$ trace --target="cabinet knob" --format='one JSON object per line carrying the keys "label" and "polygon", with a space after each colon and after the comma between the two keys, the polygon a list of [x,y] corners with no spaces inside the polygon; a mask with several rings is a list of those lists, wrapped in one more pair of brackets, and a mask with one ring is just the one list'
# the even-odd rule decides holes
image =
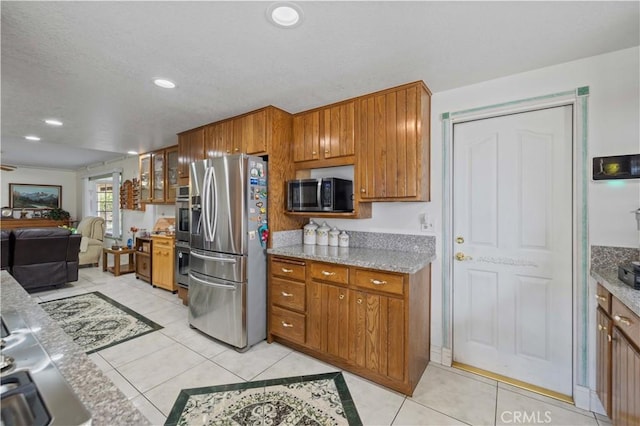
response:
{"label": "cabinet knob", "polygon": [[282,296],[287,297],[292,297],[292,295],[293,294],[289,293],[283,291],[281,292]]}
{"label": "cabinet knob", "polygon": [[615,321],[619,322],[624,325],[629,326],[631,325],[631,323],[630,319],[627,318],[619,315],[615,315],[614,318]]}
{"label": "cabinet knob", "polygon": [[610,334],[607,335],[608,341],[608,342],[612,342],[612,340],[614,340]]}
{"label": "cabinet knob", "polygon": [[340,300],[343,300],[345,296],[344,294],[340,294],[339,297]]}
{"label": "cabinet knob", "polygon": [[362,304],[363,300],[362,298],[358,298],[357,301],[358,304]]}
{"label": "cabinet knob", "polygon": [[281,323],[283,327],[288,328],[292,328],[293,326],[293,325],[284,321],[281,322]]}
{"label": "cabinet knob", "polygon": [[325,150],[324,152],[325,154],[329,154],[331,152],[329,150]]}
{"label": "cabinet knob", "polygon": [[360,192],[362,193],[366,193],[366,192],[365,188],[361,188]]}
{"label": "cabinet knob", "polygon": [[317,152],[316,151],[312,151],[312,155],[317,155]]}
{"label": "cabinet knob", "polygon": [[239,148],[235,148],[235,152],[237,152],[241,150]]}

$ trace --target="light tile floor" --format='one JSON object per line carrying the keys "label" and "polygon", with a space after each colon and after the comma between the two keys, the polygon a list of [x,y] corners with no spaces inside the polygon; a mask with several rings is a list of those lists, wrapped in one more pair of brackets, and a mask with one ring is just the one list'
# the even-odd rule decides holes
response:
{"label": "light tile floor", "polygon": [[[180,389],[234,383],[246,381],[331,372],[340,369],[276,343],[261,342],[243,354],[192,329],[187,324],[187,310],[175,294],[156,288],[130,274],[114,277],[98,268],[82,268],[79,281],[62,288],[31,294],[43,301],[89,292],[98,291],[162,325],[163,329],[95,353],[89,356],[154,425],[163,424],[172,407]],[[343,373],[364,425],[509,425],[532,424],[571,425],[610,425],[609,419],[564,403],[463,371],[431,362],[411,398],[347,372]]]}

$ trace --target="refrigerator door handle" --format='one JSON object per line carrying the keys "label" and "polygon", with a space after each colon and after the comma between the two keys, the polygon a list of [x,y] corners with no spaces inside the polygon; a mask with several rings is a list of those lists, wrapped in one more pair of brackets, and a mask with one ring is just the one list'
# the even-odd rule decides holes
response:
{"label": "refrigerator door handle", "polygon": [[208,256],[200,254],[192,250],[190,254],[194,257],[197,258],[204,260],[211,260],[219,262],[227,263],[231,263],[233,264],[237,263],[236,259],[224,258],[220,257]]}
{"label": "refrigerator door handle", "polygon": [[322,183],[322,179],[318,179],[317,182],[317,205],[321,210],[322,208],[321,201]]}
{"label": "refrigerator door handle", "polygon": [[219,284],[201,279],[196,277],[192,274],[189,274],[189,279],[193,279],[193,280],[202,284],[208,286],[219,288],[227,290],[235,290],[235,286],[226,285],[222,284]]}
{"label": "refrigerator door handle", "polygon": [[211,225],[211,193],[212,188],[211,181],[212,169],[211,167],[207,167],[204,174],[203,181],[202,208],[203,225],[204,237],[205,241],[211,242],[213,240],[212,236]]}
{"label": "refrigerator door handle", "polygon": [[214,242],[213,241],[215,233],[217,227],[218,211],[218,200],[217,181],[215,175],[215,169],[210,168],[211,172],[210,174],[212,183],[211,188],[212,193],[213,191],[213,205],[214,209],[213,214],[213,224],[210,228],[210,241]]}

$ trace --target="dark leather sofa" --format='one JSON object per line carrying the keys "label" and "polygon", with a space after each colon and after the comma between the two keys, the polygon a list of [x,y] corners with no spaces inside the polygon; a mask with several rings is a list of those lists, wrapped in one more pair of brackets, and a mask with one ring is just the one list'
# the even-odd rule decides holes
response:
{"label": "dark leather sofa", "polygon": [[73,234],[67,229],[57,228],[26,228],[10,230],[8,242],[8,251],[5,247],[5,239],[2,240],[2,261],[4,270],[5,254],[7,254],[7,268],[13,277],[28,291],[32,291],[46,287],[57,286],[78,280],[78,269],[81,235]]}

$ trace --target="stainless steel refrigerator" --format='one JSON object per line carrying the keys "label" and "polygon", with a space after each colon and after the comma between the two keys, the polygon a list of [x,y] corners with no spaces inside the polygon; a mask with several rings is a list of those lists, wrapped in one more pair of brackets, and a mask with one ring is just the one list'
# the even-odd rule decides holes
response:
{"label": "stainless steel refrigerator", "polygon": [[242,350],[266,338],[266,240],[268,235],[267,222],[267,163],[259,157],[241,154],[197,161],[190,165],[190,209],[191,213],[189,291],[189,324],[210,336]]}

